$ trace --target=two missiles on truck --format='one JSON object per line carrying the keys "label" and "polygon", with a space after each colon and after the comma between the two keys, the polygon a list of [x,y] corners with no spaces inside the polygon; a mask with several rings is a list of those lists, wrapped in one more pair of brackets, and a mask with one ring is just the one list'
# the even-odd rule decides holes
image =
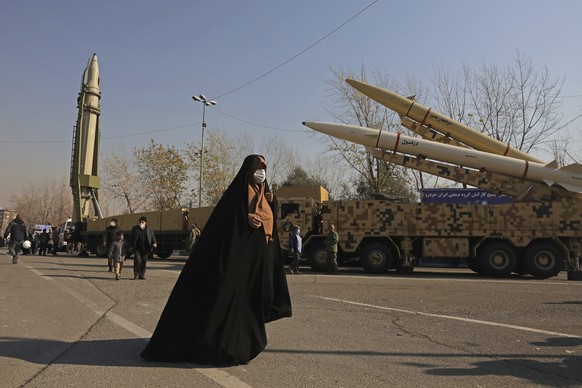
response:
{"label": "two missiles on truck", "polygon": [[408,98],[388,90],[359,81],[351,79],[345,79],[348,84],[364,94],[397,113],[402,117],[407,117],[424,125],[435,129],[443,134],[451,137],[462,143],[475,149],[495,154],[502,155],[538,163],[545,163],[543,161],[488,136],[476,130],[439,113]]}
{"label": "two missiles on truck", "polygon": [[582,192],[582,165],[575,164],[556,169],[541,163],[509,157],[471,149],[467,149],[403,135],[399,133],[392,133],[369,128],[351,125],[320,122],[303,122],[304,125],[316,131],[362,145],[371,148],[379,148],[391,152],[419,156],[444,162],[468,167],[483,171],[489,171],[552,185],[557,184],[572,192]]}

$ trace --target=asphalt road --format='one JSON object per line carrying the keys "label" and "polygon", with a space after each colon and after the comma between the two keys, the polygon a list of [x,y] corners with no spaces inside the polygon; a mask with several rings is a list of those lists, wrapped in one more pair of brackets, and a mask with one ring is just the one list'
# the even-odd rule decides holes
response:
{"label": "asphalt road", "polygon": [[227,368],[207,368],[189,364],[147,363],[138,357],[154,327],[185,259],[150,260],[145,281],[130,279],[132,269],[126,267],[123,280],[115,281],[107,269],[105,259],[68,256],[22,256],[20,263],[13,265],[5,249],[0,249],[0,386],[5,387],[105,387],[426,387],[529,387],[533,386],[582,387],[582,282],[568,281],[564,273],[557,277],[544,280],[530,278],[490,279],[478,277],[468,270],[420,269],[408,276],[395,275],[369,276],[355,269],[342,269],[342,275],[314,274],[305,269],[303,275],[288,275],[294,310],[293,317],[267,325],[269,343],[266,350],[247,365]]}

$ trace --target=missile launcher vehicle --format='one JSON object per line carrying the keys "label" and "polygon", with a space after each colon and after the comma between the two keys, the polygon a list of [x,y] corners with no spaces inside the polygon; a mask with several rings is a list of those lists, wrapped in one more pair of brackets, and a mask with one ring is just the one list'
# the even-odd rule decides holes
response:
{"label": "missile launcher vehicle", "polygon": [[[399,114],[405,127],[421,135],[424,139],[362,127],[331,123],[311,122],[303,124],[325,134],[363,145],[378,159],[431,174],[485,190],[496,195],[510,195],[512,202],[492,205],[436,203],[396,203],[386,200],[327,201],[323,203],[323,230],[333,223],[340,237],[340,261],[357,261],[367,272],[380,273],[393,269],[410,272],[420,262],[448,259],[453,263],[465,262],[468,267],[481,275],[503,277],[513,273],[543,278],[554,276],[564,269],[568,269],[568,279],[582,279],[579,259],[582,253],[582,209],[579,205],[582,195],[582,165],[575,164],[559,168],[554,162],[548,164],[523,152],[512,148],[396,93],[354,80],[346,80],[350,85]],[[306,234],[304,251],[312,267],[318,270],[325,269],[325,255],[324,236],[316,233],[313,227]],[[301,220],[288,220],[293,223]]]}

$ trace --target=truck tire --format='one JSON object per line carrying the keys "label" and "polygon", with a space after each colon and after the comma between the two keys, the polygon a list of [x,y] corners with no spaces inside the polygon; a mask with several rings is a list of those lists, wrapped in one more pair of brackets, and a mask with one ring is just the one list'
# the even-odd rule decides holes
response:
{"label": "truck tire", "polygon": [[391,249],[385,245],[380,243],[373,243],[364,247],[361,252],[360,259],[361,264],[367,273],[376,273],[374,274],[386,273],[390,268],[394,267],[394,256]]}
{"label": "truck tire", "polygon": [[485,275],[499,277],[504,277],[509,275],[516,269],[517,263],[517,259],[516,254],[513,248],[506,244],[501,242],[494,242],[486,245],[479,250],[477,256],[479,273]]}
{"label": "truck tire", "polygon": [[326,251],[324,242],[317,242],[311,246],[308,250],[307,255],[308,262],[311,267],[314,271],[323,272],[327,270],[326,255]]}
{"label": "truck tire", "polygon": [[466,258],[466,263],[468,268],[470,269],[474,272],[478,274],[481,272],[479,268],[478,261],[477,259],[471,258]]}
{"label": "truck tire", "polygon": [[525,268],[528,273],[538,278],[547,278],[558,275],[562,267],[564,258],[561,252],[553,245],[549,243],[543,243],[535,243],[528,248],[523,259]]}

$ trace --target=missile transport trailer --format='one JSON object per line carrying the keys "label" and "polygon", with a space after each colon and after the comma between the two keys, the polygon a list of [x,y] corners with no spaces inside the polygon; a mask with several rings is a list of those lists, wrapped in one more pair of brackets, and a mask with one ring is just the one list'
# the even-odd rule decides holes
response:
{"label": "missile transport trailer", "polygon": [[[573,262],[582,252],[582,208],[569,201],[512,203],[492,205],[465,205],[441,203],[396,203],[386,200],[349,200],[329,201],[323,188],[296,188],[294,194],[283,189],[275,194],[282,205],[279,223],[279,233],[291,224],[300,226],[304,237],[304,254],[313,270],[325,271],[325,249],[324,240],[329,224],[334,224],[339,235],[339,248],[338,259],[341,263],[358,262],[369,273],[384,273],[390,270],[410,271],[422,257],[422,263],[430,265],[431,260],[449,259],[452,266],[462,260],[474,271],[485,276],[506,276],[512,273],[532,275],[539,278],[545,278],[557,275],[567,262]],[[314,233],[315,202],[322,202],[323,234]],[[282,246],[287,249],[287,238],[281,237]],[[309,198],[302,196],[301,192],[308,193]]]}
{"label": "missile transport trailer", "polygon": [[[546,163],[418,103],[413,99],[360,81],[347,79],[347,83],[363,94],[392,110],[400,116],[402,126],[417,134],[420,138],[355,125],[315,122],[303,122],[309,128],[328,135],[365,146],[372,156],[380,160],[485,190],[493,195],[509,195],[512,203],[490,205],[433,203],[397,204],[384,201],[328,201],[323,212],[324,223],[335,223],[342,242],[342,256],[356,256],[367,271],[382,272],[392,268],[408,269],[419,259],[443,258],[464,259],[470,268],[483,275],[504,276],[515,273],[544,278],[556,275],[566,262],[569,280],[582,280],[582,269],[580,265],[582,230],[582,165],[576,163],[560,168],[556,162]],[[313,264],[319,266],[322,249],[312,244],[309,252]]]}
{"label": "missile transport trailer", "polygon": [[161,258],[169,258],[174,251],[181,251],[185,250],[188,242],[192,223],[196,222],[199,228],[203,227],[214,207],[203,207],[201,208],[186,208],[161,211],[127,214],[92,220],[81,223],[81,230],[80,235],[88,253],[95,254],[102,257],[106,256],[105,247],[103,243],[103,235],[112,218],[116,218],[118,227],[124,232],[124,238],[129,240],[132,227],[139,224],[139,217],[146,216],[148,225],[153,230],[157,241],[156,255]]}

